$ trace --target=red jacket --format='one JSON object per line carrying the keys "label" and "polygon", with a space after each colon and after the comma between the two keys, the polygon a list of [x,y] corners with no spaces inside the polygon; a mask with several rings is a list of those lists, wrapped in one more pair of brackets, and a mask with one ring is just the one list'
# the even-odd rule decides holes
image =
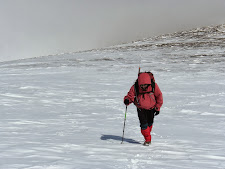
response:
{"label": "red jacket", "polygon": [[140,86],[141,84],[151,84],[151,80],[149,75],[146,73],[140,73],[138,79],[138,90],[139,90],[137,98],[136,99],[135,85],[133,85],[128,93],[124,98],[124,100],[127,99],[131,102],[129,103],[134,103],[138,108],[143,109],[151,109],[156,108],[156,110],[160,111],[160,109],[163,103],[163,98],[162,93],[157,84],[156,82],[155,85],[155,89],[153,94],[152,90],[152,86],[150,85],[149,86],[146,91],[143,91]]}

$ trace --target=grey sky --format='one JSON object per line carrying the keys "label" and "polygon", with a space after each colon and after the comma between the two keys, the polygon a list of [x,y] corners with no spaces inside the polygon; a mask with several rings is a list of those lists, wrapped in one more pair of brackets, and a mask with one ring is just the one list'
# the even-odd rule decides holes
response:
{"label": "grey sky", "polygon": [[146,37],[188,29],[201,26],[225,23],[225,0],[134,0],[45,0],[0,0],[0,61],[21,58],[34,57],[44,55],[66,52],[71,52],[88,49],[103,47]]}

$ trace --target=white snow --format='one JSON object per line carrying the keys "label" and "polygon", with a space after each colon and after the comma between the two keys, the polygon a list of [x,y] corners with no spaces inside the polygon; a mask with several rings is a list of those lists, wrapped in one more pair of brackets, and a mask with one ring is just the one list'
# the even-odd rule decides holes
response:
{"label": "white snow", "polygon": [[[144,169],[148,168],[155,169],[172,169],[177,168],[188,169],[193,168],[212,169],[225,168],[225,114],[224,110],[225,92],[225,57],[224,53],[225,49],[224,40],[212,46],[208,43],[211,37],[203,39],[184,36],[185,35],[165,35],[160,39],[151,39],[130,44],[99,50],[30,59],[0,63],[0,110],[1,114],[0,123],[0,169],[7,169]],[[148,147],[142,146],[143,140],[135,107],[132,105],[128,107],[124,143],[121,143],[125,109],[123,98],[136,79],[139,65],[143,71],[151,70],[154,74],[157,82],[163,93],[164,103],[160,113],[155,119],[152,134],[152,144]],[[197,46],[188,44],[192,39],[194,42],[203,41],[204,45]],[[172,41],[180,44],[176,46],[170,46]],[[185,32],[191,36],[193,32]],[[183,39],[181,43],[178,39]]]}

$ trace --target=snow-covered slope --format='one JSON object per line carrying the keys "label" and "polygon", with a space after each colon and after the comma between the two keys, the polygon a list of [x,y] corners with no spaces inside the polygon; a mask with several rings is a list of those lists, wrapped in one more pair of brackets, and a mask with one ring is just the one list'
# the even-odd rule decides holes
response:
{"label": "snow-covered slope", "polygon": [[[144,169],[148,168],[155,169],[161,168],[169,169],[180,168],[184,169],[197,168],[207,169],[225,168],[225,111],[225,29],[224,24],[213,27],[206,27],[184,32],[180,32],[142,40],[131,43],[98,50],[44,57],[0,63],[0,109],[1,113],[0,124],[0,169],[8,169],[102,169]],[[151,70],[154,74],[155,78],[163,93],[164,99],[164,104],[159,115],[155,119],[152,135],[153,136],[152,145],[148,147],[142,146],[143,140],[140,129],[135,107],[132,105],[128,107],[124,144],[120,144],[121,140],[124,119],[125,107],[122,99],[136,79],[139,65],[143,71]]]}

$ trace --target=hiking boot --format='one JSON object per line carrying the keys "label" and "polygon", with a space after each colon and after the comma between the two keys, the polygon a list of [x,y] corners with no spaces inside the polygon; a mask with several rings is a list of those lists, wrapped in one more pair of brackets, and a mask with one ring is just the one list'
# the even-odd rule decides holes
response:
{"label": "hiking boot", "polygon": [[145,146],[149,146],[151,143],[152,142],[147,142],[145,141],[143,145]]}

